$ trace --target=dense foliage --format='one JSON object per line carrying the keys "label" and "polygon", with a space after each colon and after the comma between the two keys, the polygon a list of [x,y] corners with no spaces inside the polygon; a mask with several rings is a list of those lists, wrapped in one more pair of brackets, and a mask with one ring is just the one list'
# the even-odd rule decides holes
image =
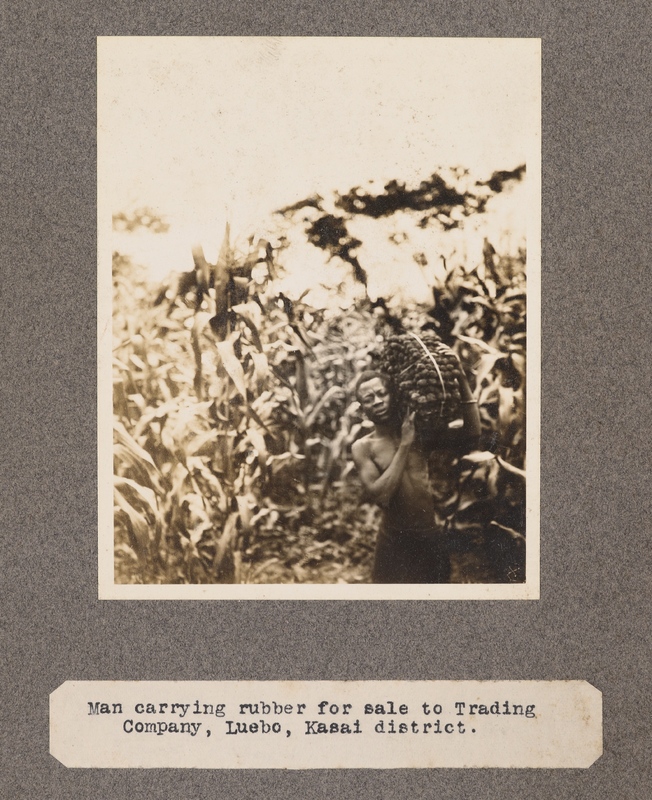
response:
{"label": "dense foliage", "polygon": [[435,452],[432,457],[437,514],[453,549],[453,581],[507,582],[524,580],[525,504],[525,256],[500,257],[488,246],[483,264],[470,271],[462,262],[447,266],[445,278],[433,285],[433,303],[425,307],[396,308],[364,298],[344,310],[335,291],[328,308],[313,308],[304,298],[292,300],[278,291],[279,250],[266,241],[250,242],[249,252],[237,253],[227,232],[218,260],[210,265],[200,250],[194,251],[195,269],[155,292],[129,260],[114,254],[114,381],[115,545],[117,582],[195,583],[368,582],[379,511],[360,502],[360,489],[350,457],[351,444],[370,429],[352,392],[356,375],[368,366],[385,337],[395,330],[433,330],[458,353],[476,390],[484,429],[480,450],[463,456]]}

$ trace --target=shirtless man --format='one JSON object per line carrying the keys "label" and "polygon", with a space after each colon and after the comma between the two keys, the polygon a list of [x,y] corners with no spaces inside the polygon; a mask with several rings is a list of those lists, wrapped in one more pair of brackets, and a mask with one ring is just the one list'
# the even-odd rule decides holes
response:
{"label": "shirtless man", "polygon": [[[392,401],[387,378],[378,372],[364,372],[357,381],[356,393],[363,410],[375,427],[373,432],[353,444],[352,455],[368,499],[383,508],[383,523],[377,539],[372,576],[373,583],[447,583],[450,579],[450,559],[442,532],[435,526],[433,499],[428,469],[427,454],[422,451],[415,440],[414,412],[408,414],[400,424],[393,417]],[[462,404],[463,426],[454,430],[444,426],[438,439],[438,447],[450,449],[472,449],[480,434],[480,421],[477,404],[461,369],[459,383]]]}

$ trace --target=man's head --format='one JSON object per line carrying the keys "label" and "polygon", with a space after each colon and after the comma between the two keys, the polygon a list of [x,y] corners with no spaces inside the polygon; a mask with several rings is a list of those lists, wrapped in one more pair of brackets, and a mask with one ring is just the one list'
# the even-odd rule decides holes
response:
{"label": "man's head", "polygon": [[374,371],[365,371],[358,378],[355,385],[356,396],[366,416],[374,423],[386,423],[391,420],[392,400],[389,381],[387,377],[382,373]]}

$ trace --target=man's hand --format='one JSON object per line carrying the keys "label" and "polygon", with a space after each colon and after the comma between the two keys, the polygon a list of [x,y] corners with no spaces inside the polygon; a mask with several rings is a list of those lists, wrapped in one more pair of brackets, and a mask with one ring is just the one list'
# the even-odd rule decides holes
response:
{"label": "man's hand", "polygon": [[466,373],[460,357],[457,352],[448,346],[444,346],[448,354],[454,357],[457,363],[459,371],[458,378],[458,382],[463,396],[462,399],[467,399],[473,396],[472,395],[468,386],[468,381],[466,377]]}
{"label": "man's hand", "polygon": [[463,368],[460,357],[455,350],[450,347],[446,345],[443,345],[447,354],[455,358],[460,369],[463,373]]}
{"label": "man's hand", "polygon": [[414,421],[415,415],[414,411],[410,412],[408,411],[402,423],[401,430],[401,444],[408,448],[413,444],[415,437],[415,425]]}

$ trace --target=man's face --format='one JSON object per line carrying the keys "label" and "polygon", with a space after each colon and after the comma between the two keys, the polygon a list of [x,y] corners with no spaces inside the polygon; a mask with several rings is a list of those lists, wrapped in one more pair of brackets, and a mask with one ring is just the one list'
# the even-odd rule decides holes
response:
{"label": "man's face", "polygon": [[385,383],[382,379],[375,377],[361,384],[358,390],[358,398],[365,414],[373,423],[380,423],[388,421],[390,416],[391,398],[389,391]]}

